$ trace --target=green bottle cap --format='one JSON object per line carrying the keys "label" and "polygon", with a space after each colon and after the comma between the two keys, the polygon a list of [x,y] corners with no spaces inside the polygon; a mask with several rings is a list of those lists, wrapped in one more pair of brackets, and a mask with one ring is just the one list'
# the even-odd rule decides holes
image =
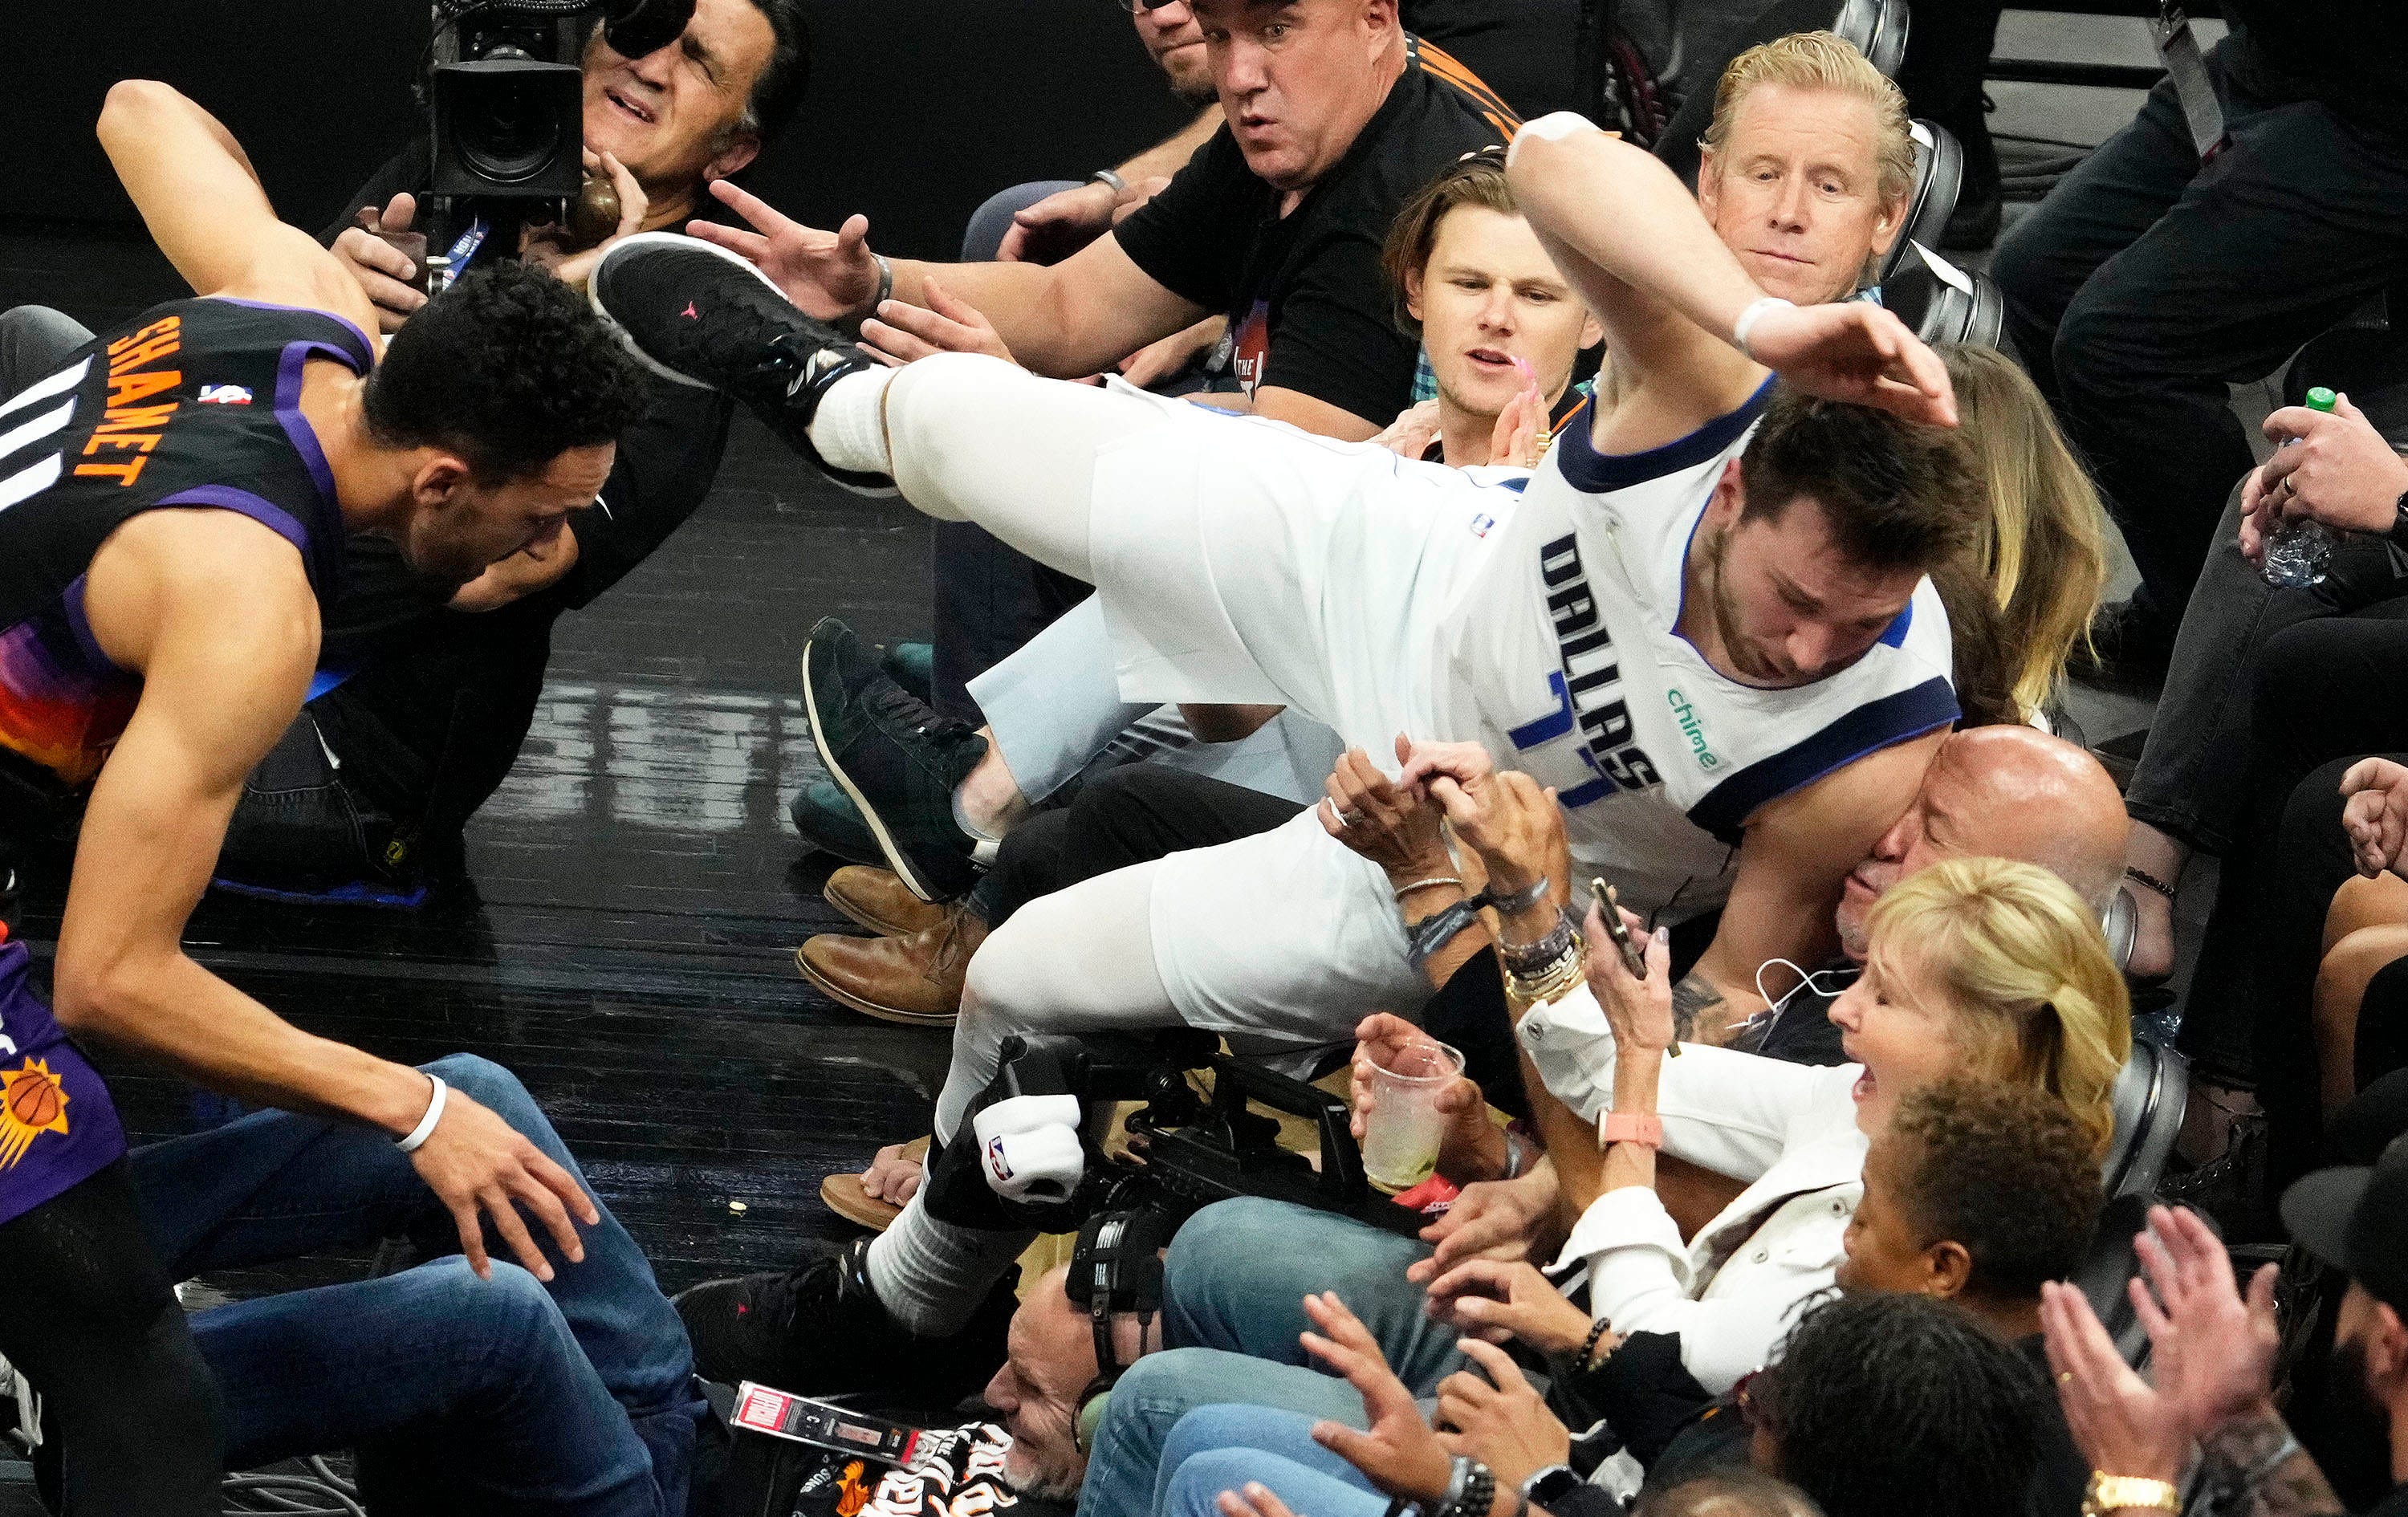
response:
{"label": "green bottle cap", "polygon": [[2309,408],[2322,412],[2332,412],[2336,402],[2336,393],[2329,388],[2319,386],[2309,389],[2305,396],[2305,404]]}

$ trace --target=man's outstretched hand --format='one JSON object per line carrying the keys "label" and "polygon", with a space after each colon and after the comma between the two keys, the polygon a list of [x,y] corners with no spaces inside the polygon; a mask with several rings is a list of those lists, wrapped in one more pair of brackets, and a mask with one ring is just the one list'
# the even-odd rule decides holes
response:
{"label": "man's outstretched hand", "polygon": [[867,219],[856,213],[833,233],[809,227],[783,215],[759,198],[723,179],[711,181],[710,192],[750,223],[752,231],[698,220],[687,223],[690,235],[732,250],[760,267],[799,309],[819,320],[833,322],[867,315],[880,284],[879,267],[867,246]]}
{"label": "man's outstretched hand", "polygon": [[1874,407],[1918,422],[1954,427],[1958,421],[1952,387],[1942,360],[1889,311],[1868,301],[1766,308],[1748,334],[1752,356],[1799,389],[1822,398]]}
{"label": "man's outstretched hand", "polygon": [[490,1278],[491,1263],[482,1227],[486,1218],[518,1261],[540,1281],[551,1281],[554,1272],[516,1208],[523,1206],[550,1234],[560,1252],[571,1263],[581,1263],[585,1252],[575,1224],[598,1224],[601,1213],[575,1179],[492,1110],[452,1088],[436,1129],[409,1157],[418,1173],[453,1216],[467,1261],[480,1278]]}

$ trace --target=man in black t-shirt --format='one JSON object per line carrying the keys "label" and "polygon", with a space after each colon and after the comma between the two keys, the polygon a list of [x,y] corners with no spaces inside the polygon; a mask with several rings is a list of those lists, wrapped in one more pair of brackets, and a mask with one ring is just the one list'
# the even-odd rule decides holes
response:
{"label": "man in black t-shirt", "polygon": [[695,234],[756,259],[798,308],[825,321],[881,317],[869,334],[880,346],[910,357],[956,334],[924,308],[931,273],[949,294],[978,309],[1016,361],[1039,373],[1071,379],[1106,369],[1133,351],[1217,312],[1232,321],[1233,405],[1350,441],[1371,436],[1411,401],[1417,350],[1391,326],[1378,265],[1379,247],[1403,199],[1464,152],[1503,141],[1516,123],[1510,110],[1459,66],[1417,66],[1393,0],[1197,0],[1225,124],[1159,195],[1108,234],[1060,264],[932,265],[876,259],[867,246],[867,220],[855,216],[833,235],[803,226],[731,186],[717,190],[762,236],[695,223]]}

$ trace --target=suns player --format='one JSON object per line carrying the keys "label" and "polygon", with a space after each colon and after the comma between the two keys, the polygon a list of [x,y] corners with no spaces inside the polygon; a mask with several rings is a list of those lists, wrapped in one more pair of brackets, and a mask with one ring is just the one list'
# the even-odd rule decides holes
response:
{"label": "suns player", "polygon": [[[1811,153],[1785,140],[1719,178],[1756,215],[1734,253],[1672,176],[1643,152],[1566,116],[1525,128],[1509,176],[1531,224],[1606,326],[1612,361],[1592,426],[1567,434],[1509,514],[1489,509],[1498,483],[1257,424],[1200,417],[1140,397],[1044,382],[989,360],[948,358],[873,375],[713,254],[656,242],[596,271],[595,296],[657,364],[740,382],[782,365],[787,431],[844,483],[892,487],[930,515],[976,521],[1032,556],[1098,585],[1131,698],[1291,704],[1377,753],[1398,734],[1475,741],[1558,789],[1581,859],[1670,922],[1729,903],[1684,1001],[1693,1019],[1745,984],[1755,965],[1822,940],[1842,875],[1900,811],[1956,709],[1948,623],[1923,573],[1963,549],[1981,517],[1970,469],[1939,361],[1874,305],[1790,306],[1830,278],[1807,258],[1816,218],[1868,221],[1876,250],[1894,236],[1913,163],[1877,146],[1902,137],[1903,103],[1836,39],[1787,39],[1802,78],[1813,109],[1847,116]],[[949,1138],[1006,1033],[1184,1022],[1291,1050],[1344,1037],[1347,1018],[1379,1004],[1416,1004],[1398,903],[1323,830],[1344,818],[1306,815],[1271,834],[1098,878],[1026,907],[974,959],[937,1130]],[[918,1197],[829,1301],[797,1299],[795,1282],[762,1276],[692,1292],[686,1312],[704,1367],[749,1362],[832,1378],[865,1345],[949,1331],[1022,1244],[933,1220]],[[894,764],[892,738],[838,691],[810,698],[850,723],[821,750],[833,769]],[[689,303],[729,318],[678,322]]]}
{"label": "suns player", "polygon": [[466,1253],[482,1270],[488,1225],[539,1277],[551,1273],[519,1207],[573,1260],[595,1209],[573,1178],[489,1110],[418,1071],[298,1030],[184,954],[179,934],[205,886],[244,779],[293,721],[308,683],[347,531],[386,533],[418,571],[461,583],[557,534],[565,514],[590,502],[613,460],[613,436],[641,409],[641,378],[582,306],[540,273],[481,276],[430,305],[378,356],[375,312],[346,270],[305,233],[279,222],[241,149],[215,120],[165,84],[126,80],[110,91],[99,136],[161,250],[199,295],[153,308],[0,403],[0,749],[22,784],[85,806],[54,965],[55,1018],[22,986],[22,950],[0,952],[0,1060],[16,1122],[0,1138],[0,1351],[44,1393],[64,1434],[67,1510],[132,1513],[215,1511],[218,1446],[208,1381],[145,1242],[107,1094],[61,1031],[120,1047],[236,1098],[381,1129],[407,1142],[413,1166],[455,1218]]}

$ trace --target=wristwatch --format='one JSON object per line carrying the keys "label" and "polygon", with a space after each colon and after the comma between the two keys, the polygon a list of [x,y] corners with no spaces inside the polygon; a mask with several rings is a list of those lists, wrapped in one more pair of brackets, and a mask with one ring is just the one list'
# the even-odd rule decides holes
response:
{"label": "wristwatch", "polygon": [[1524,1481],[1520,1489],[1526,1502],[1552,1512],[1559,1511],[1558,1503],[1562,1497],[1584,1483],[1579,1474],[1567,1465],[1557,1464],[1540,1468]]}
{"label": "wristwatch", "polygon": [[1495,1503],[1497,1484],[1493,1472],[1483,1463],[1465,1455],[1456,1455],[1454,1460],[1449,1482],[1443,1502],[1428,1517],[1489,1517]]}
{"label": "wristwatch", "polygon": [[2403,491],[2395,502],[2395,515],[2392,524],[2385,535],[2387,540],[2395,547],[2408,550],[2408,491]]}
{"label": "wristwatch", "polygon": [[1639,1114],[1607,1111],[1600,1114],[1598,1130],[1599,1149],[1619,1142],[1629,1143],[1654,1150],[1660,1150],[1663,1144],[1664,1131],[1660,1116],[1656,1114]]}
{"label": "wristwatch", "polygon": [[2094,1470],[2088,1482],[2082,1508],[2083,1517],[2101,1517],[2115,1510],[2152,1510],[2179,1514],[2184,1508],[2177,1487],[2167,1481],[2151,1478],[2116,1476]]}

